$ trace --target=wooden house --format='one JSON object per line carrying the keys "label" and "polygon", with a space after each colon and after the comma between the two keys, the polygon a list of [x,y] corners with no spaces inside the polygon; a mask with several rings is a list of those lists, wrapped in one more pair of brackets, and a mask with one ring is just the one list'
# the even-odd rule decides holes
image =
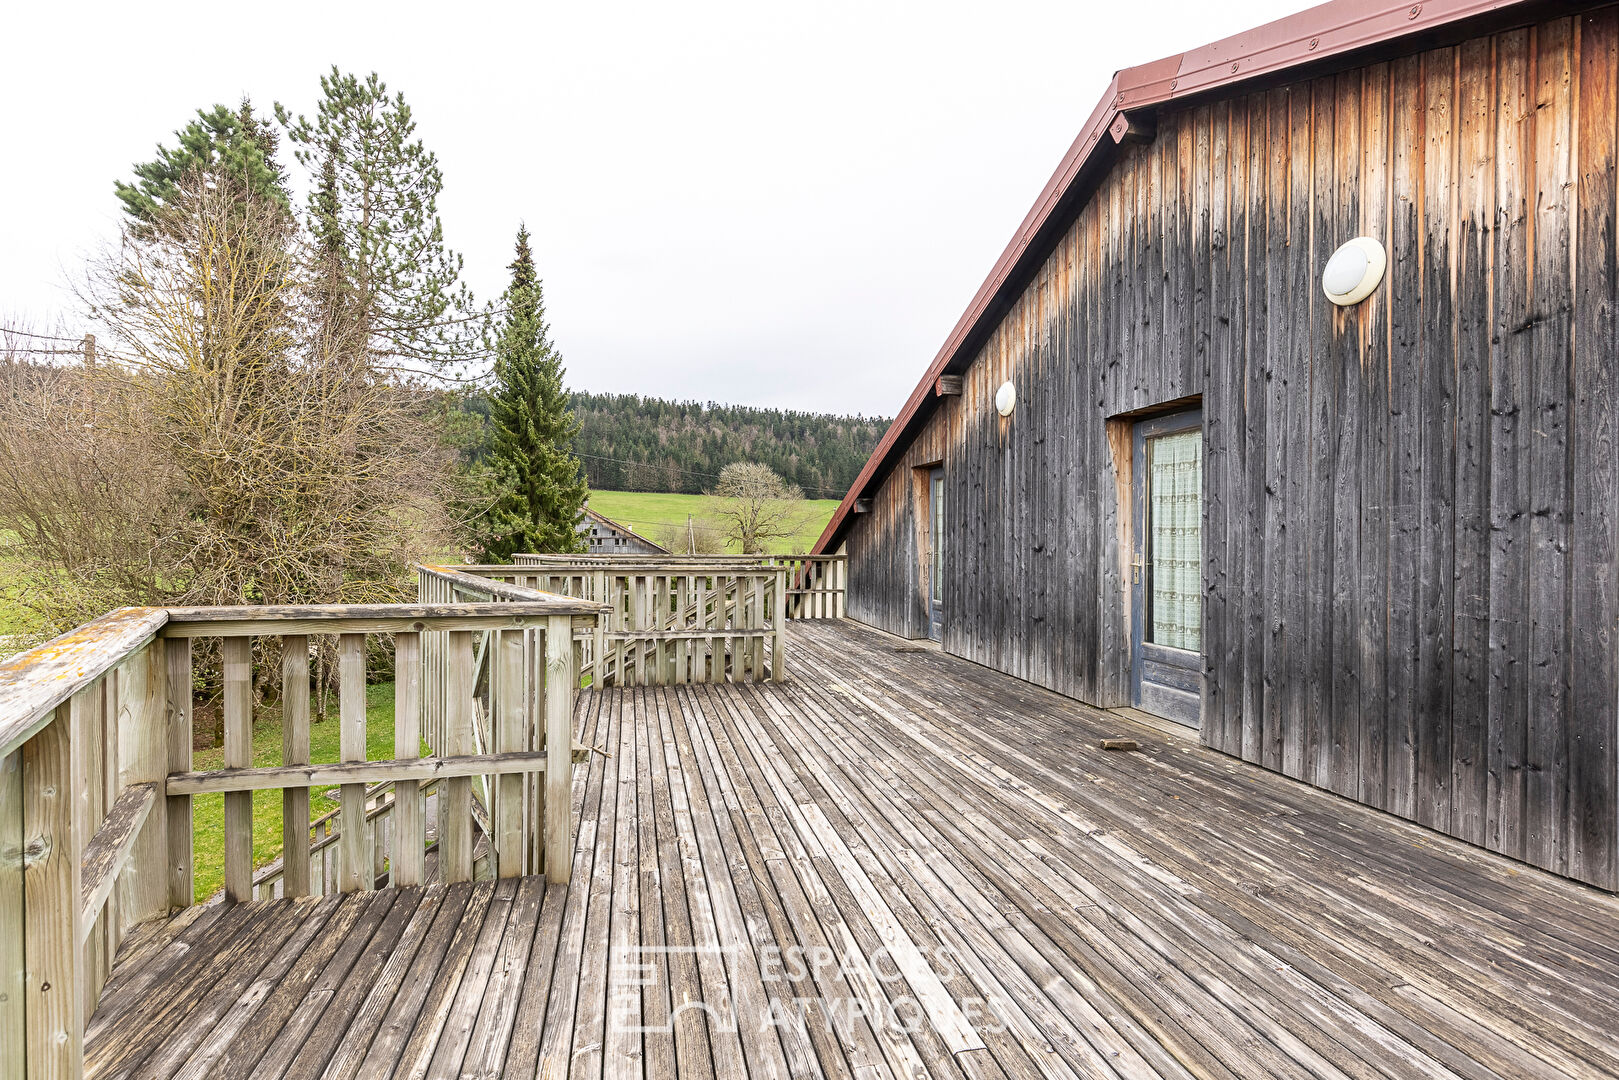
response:
{"label": "wooden house", "polygon": [[1619,8],[1448,0],[1396,4],[1341,0],[1165,60],[1119,72],[830,522],[815,551],[847,551],[849,616],[1101,707],[1133,707],[1196,726],[1201,743],[1514,858],[1608,889],[1619,887],[1619,756],[1619,373],[1615,367],[1615,161]]}
{"label": "wooden house", "polygon": [[585,511],[585,516],[579,527],[579,531],[587,536],[587,553],[591,555],[630,555],[669,554],[668,549],[635,532],[626,525],[608,518],[590,509],[587,504]]}

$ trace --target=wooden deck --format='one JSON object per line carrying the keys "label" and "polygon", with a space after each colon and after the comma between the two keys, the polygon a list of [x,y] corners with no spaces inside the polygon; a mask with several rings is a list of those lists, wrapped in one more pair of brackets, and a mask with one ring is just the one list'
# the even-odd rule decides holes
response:
{"label": "wooden deck", "polygon": [[[196,909],[131,934],[87,1035],[88,1075],[783,1077],[1523,1077],[1619,1075],[1619,902],[1219,755],[1171,733],[1093,710],[974,665],[846,623],[797,624],[789,684],[629,688],[582,696],[581,737],[610,751],[575,774],[579,832],[571,887],[529,879]],[[1141,753],[1096,750],[1101,735],[1136,737]]]}

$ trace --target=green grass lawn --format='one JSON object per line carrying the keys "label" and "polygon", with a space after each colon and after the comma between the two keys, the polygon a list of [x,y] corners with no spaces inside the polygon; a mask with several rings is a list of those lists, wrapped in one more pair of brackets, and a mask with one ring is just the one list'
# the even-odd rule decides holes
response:
{"label": "green grass lawn", "polygon": [[[626,525],[637,532],[656,540],[662,526],[684,527],[688,513],[702,520],[710,515],[713,500],[707,496],[678,494],[606,491],[592,490],[589,507],[599,513]],[[838,499],[805,500],[806,521],[795,535],[772,545],[772,554],[807,552],[818,538],[837,507]]]}
{"label": "green grass lawn", "polygon": [[[224,831],[222,794],[195,795],[193,805],[194,893],[200,903],[223,886]],[[253,861],[256,868],[278,858],[282,849],[282,801],[280,789],[253,792]],[[385,760],[394,758],[394,683],[373,684],[367,688],[367,759]],[[260,708],[253,728],[253,764],[257,767],[282,765],[282,727],[279,707]],[[331,763],[340,760],[340,727],[333,698],[333,712],[322,722],[311,710],[311,760],[317,763]],[[223,768],[223,748],[195,751],[192,769],[201,772]],[[311,788],[311,820],[337,807],[337,801],[323,796],[333,785]],[[422,754],[430,753],[423,743]]]}
{"label": "green grass lawn", "polygon": [[39,621],[35,615],[17,601],[16,593],[20,587],[16,576],[11,570],[14,559],[10,549],[15,542],[15,535],[0,529],[0,659],[14,649],[5,647],[6,640],[14,638],[23,641],[31,641],[40,635]]}

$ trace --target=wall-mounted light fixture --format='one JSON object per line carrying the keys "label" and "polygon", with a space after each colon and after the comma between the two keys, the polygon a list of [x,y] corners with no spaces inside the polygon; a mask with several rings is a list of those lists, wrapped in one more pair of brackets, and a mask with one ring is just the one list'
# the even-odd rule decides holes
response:
{"label": "wall-mounted light fixture", "polygon": [[1325,295],[1335,305],[1345,307],[1354,305],[1365,299],[1380,283],[1387,265],[1387,257],[1381,242],[1365,236],[1352,239],[1337,249],[1329,259],[1322,275],[1322,284]]}
{"label": "wall-mounted light fixture", "polygon": [[1016,400],[1016,391],[1012,382],[1006,381],[998,389],[995,396],[995,406],[1000,416],[1009,417],[1015,408]]}

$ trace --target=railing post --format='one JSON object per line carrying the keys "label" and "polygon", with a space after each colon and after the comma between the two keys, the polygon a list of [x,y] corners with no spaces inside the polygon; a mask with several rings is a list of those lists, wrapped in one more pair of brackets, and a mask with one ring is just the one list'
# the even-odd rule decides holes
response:
{"label": "railing post", "polygon": [[[224,681],[224,721],[225,733],[224,764],[226,768],[243,768],[252,766],[251,727],[251,637],[225,637],[221,643]],[[232,792],[224,795],[225,868],[225,889],[227,901],[237,902],[250,900],[252,887],[252,796],[250,792]]]}
{"label": "railing post", "polygon": [[[82,852],[105,818],[109,805],[117,798],[117,734],[115,688],[116,676],[112,673],[73,694],[69,701],[70,734],[74,747],[74,805],[75,839]],[[107,897],[91,926],[79,925],[79,937],[84,943],[83,967],[84,1015],[91,1015],[111,967],[120,929],[118,889],[114,889]],[[19,984],[15,1000],[21,1005],[21,988]],[[17,926],[17,941],[21,945],[21,925]]]}
{"label": "railing post", "polygon": [[[26,1047],[25,990],[27,979],[24,952],[25,940],[23,834],[23,755],[20,747],[0,759],[0,1046]],[[21,1062],[0,1060],[0,1076],[21,1078],[25,1075]]]}
{"label": "railing post", "polygon": [[[493,651],[491,680],[496,686],[492,730],[495,754],[522,752],[527,749],[524,690],[524,631],[512,629],[497,631],[490,647]],[[497,877],[517,877],[523,871],[523,775],[509,772],[494,778],[491,820]]]}
{"label": "railing post", "polygon": [[569,881],[572,861],[571,799],[572,774],[573,706],[576,681],[571,672],[571,616],[550,616],[546,627],[546,693],[545,714],[546,752],[545,789],[545,875],[552,884]]}
{"label": "railing post", "polygon": [[766,574],[754,571],[748,577],[750,597],[748,623],[751,630],[748,640],[748,650],[751,682],[764,682],[763,669],[765,646],[765,636],[764,632],[766,612],[765,607]]}
{"label": "railing post", "polygon": [[24,1003],[26,1072],[31,1077],[80,1077],[83,1063],[83,956],[78,933],[80,906],[80,857],[73,824],[73,754],[69,705],[58,706],[53,720],[22,746],[22,849],[24,889],[23,915]]}
{"label": "railing post", "polygon": [[[604,684],[605,658],[605,619],[598,617],[592,631],[592,648],[591,669],[593,686],[600,687]],[[608,601],[606,571],[592,571],[592,594],[589,598],[599,603]]]}
{"label": "railing post", "polygon": [[[283,764],[308,763],[310,756],[310,692],[308,638],[302,635],[290,635],[282,639]],[[283,808],[282,889],[284,898],[308,896],[311,890],[310,843],[310,794],[307,786],[283,789]]]}
{"label": "railing post", "polygon": [[[339,636],[340,759],[346,763],[366,760],[366,701],[365,634],[347,633]],[[368,825],[364,783],[341,784],[339,855],[340,892],[366,891],[373,888],[372,846],[367,841]]]}
{"label": "railing post", "polygon": [[[190,638],[176,638],[165,641],[167,716],[167,764],[169,772],[189,772],[192,767],[192,644]],[[188,795],[166,796],[167,836],[168,903],[171,908],[190,907],[194,901],[194,861],[192,826],[192,798]]]}
{"label": "railing post", "polygon": [[[169,752],[168,729],[167,659],[165,647],[155,640],[129,657],[118,669],[117,686],[119,750],[116,797],[131,785],[153,781],[161,786],[167,776]],[[155,800],[118,880],[120,896],[120,924],[116,927],[118,939],[126,926],[169,913],[167,799]]]}
{"label": "railing post", "polygon": [[[422,634],[413,632],[397,634],[395,640],[395,758],[414,759],[420,755],[422,700]],[[421,884],[424,878],[425,844],[423,801],[418,780],[395,782],[394,843],[390,858],[390,883],[401,887]]]}
{"label": "railing post", "polygon": [[[434,748],[437,754],[445,756],[469,755],[475,752],[473,732],[475,702],[474,633],[469,631],[451,631],[447,634],[445,674],[445,727],[444,744]],[[439,864],[441,880],[449,883],[471,880],[473,872],[473,840],[470,777],[451,777],[440,786]]]}
{"label": "railing post", "polygon": [[775,578],[775,596],[772,615],[771,654],[770,672],[772,681],[781,682],[785,680],[786,609],[787,575],[786,569],[778,569]]}

